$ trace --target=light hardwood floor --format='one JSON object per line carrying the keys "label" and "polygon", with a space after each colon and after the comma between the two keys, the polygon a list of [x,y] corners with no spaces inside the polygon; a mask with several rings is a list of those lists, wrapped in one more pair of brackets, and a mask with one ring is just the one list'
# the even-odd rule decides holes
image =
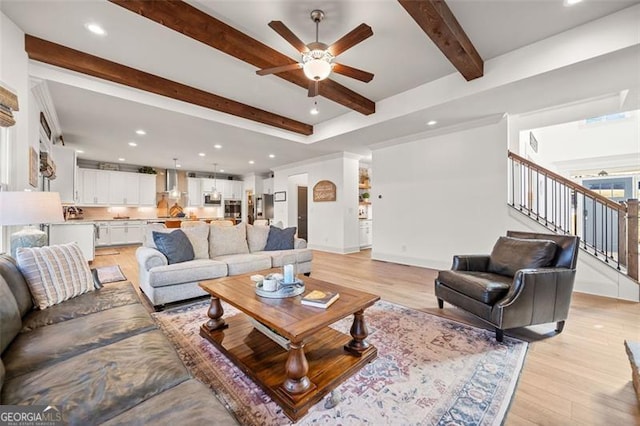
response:
{"label": "light hardwood floor", "polygon": [[[552,324],[507,331],[507,335],[517,337],[530,342],[525,362],[506,421],[506,425],[640,425],[640,407],[632,386],[630,366],[623,345],[625,339],[640,340],[640,304],[578,293],[574,293],[570,314],[563,332],[555,336]],[[369,250],[347,256],[315,251],[313,263],[313,277],[379,294],[382,299],[426,312],[486,328],[484,324],[470,315],[445,303],[444,310],[439,310],[433,292],[433,281],[437,271],[371,260]],[[138,268],[135,259],[135,246],[99,249],[92,267],[118,264],[138,290]]]}

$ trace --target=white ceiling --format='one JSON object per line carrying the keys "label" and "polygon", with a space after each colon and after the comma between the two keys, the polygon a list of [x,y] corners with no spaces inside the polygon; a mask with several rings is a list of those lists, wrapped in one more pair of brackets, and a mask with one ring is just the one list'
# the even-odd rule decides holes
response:
{"label": "white ceiling", "polygon": [[[375,73],[375,79],[367,84],[335,74],[331,78],[378,103],[378,113],[365,117],[324,98],[316,97],[322,114],[311,116],[308,112],[314,101],[306,97],[306,90],[274,76],[259,77],[252,66],[106,1],[20,1],[0,2],[0,9],[26,33],[316,126],[316,135],[308,139],[243,120],[228,120],[159,102],[155,106],[114,95],[116,90],[87,90],[89,84],[77,88],[69,80],[47,81],[67,145],[86,151],[80,158],[114,162],[123,156],[129,164],[171,167],[176,156],[185,169],[210,171],[214,162],[228,173],[264,173],[273,167],[342,150],[368,155],[370,144],[427,130],[424,122],[437,117],[439,128],[504,112],[515,114],[628,89],[637,94],[638,76],[637,50],[621,52],[600,61],[596,60],[486,90],[462,98],[414,110],[396,117],[381,109],[389,99],[455,73],[454,68],[396,0],[304,1],[188,1],[194,6],[297,60],[296,51],[266,24],[272,20],[281,20],[306,43],[316,36],[308,12],[319,7],[327,14],[320,26],[320,41],[331,43],[364,21],[371,26],[375,35],[340,55],[339,62]],[[572,7],[563,7],[563,0],[451,0],[447,2],[485,62],[640,2],[640,0],[588,0]],[[615,61],[627,69],[613,79],[598,79],[593,73],[609,73]],[[89,34],[83,26],[88,22],[97,22],[107,30],[106,38]],[[148,132],[142,138],[133,132],[140,127]],[[133,149],[126,144],[132,140],[139,144]],[[213,148],[216,142],[224,146],[220,151]],[[321,135],[329,128],[338,130]]]}

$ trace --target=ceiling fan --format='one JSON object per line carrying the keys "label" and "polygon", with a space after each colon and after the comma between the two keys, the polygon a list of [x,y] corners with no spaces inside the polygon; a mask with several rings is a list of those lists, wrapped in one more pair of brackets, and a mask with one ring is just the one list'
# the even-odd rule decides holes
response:
{"label": "ceiling fan", "polygon": [[302,57],[300,63],[290,64],[255,71],[260,76],[294,70],[302,69],[306,77],[310,79],[308,94],[310,98],[318,95],[318,83],[326,78],[333,72],[365,82],[372,81],[374,74],[332,61],[343,52],[373,35],[371,27],[363,23],[329,46],[318,41],[318,34],[319,24],[325,16],[323,10],[313,10],[309,16],[316,25],[316,41],[305,45],[282,21],[271,21],[268,25],[294,47],[299,51]]}

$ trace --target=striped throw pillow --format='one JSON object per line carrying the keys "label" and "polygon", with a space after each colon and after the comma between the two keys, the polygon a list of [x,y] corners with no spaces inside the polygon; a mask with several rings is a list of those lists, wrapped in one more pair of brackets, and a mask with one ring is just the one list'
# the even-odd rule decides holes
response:
{"label": "striped throw pillow", "polygon": [[18,248],[17,253],[17,260],[19,268],[26,280],[36,305],[41,309],[45,309],[50,306],[55,305],[84,293],[94,290],[92,275],[88,263],[84,257],[77,243],[68,243],[59,245],[31,248]]}

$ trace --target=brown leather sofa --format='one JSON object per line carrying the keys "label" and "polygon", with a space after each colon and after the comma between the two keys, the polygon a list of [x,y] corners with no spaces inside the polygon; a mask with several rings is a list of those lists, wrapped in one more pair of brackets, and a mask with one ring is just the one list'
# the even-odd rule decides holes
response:
{"label": "brown leather sofa", "polygon": [[452,270],[440,271],[435,281],[435,294],[438,299],[439,308],[442,309],[445,301],[471,313],[495,327],[497,341],[503,341],[503,331],[507,329],[553,322],[557,323],[556,332],[561,333],[568,315],[576,271],[576,267],[579,244],[579,237],[514,231],[507,231],[507,237],[500,237],[490,255],[454,255]]}
{"label": "brown leather sofa", "polygon": [[113,283],[42,310],[34,309],[29,289],[21,272],[9,256],[0,254],[0,405],[19,405],[55,406],[61,414],[63,424],[76,425],[102,424],[117,425],[147,424],[234,425],[238,423],[204,384],[191,377],[172,345],[162,333],[142,305],[130,282]]}

